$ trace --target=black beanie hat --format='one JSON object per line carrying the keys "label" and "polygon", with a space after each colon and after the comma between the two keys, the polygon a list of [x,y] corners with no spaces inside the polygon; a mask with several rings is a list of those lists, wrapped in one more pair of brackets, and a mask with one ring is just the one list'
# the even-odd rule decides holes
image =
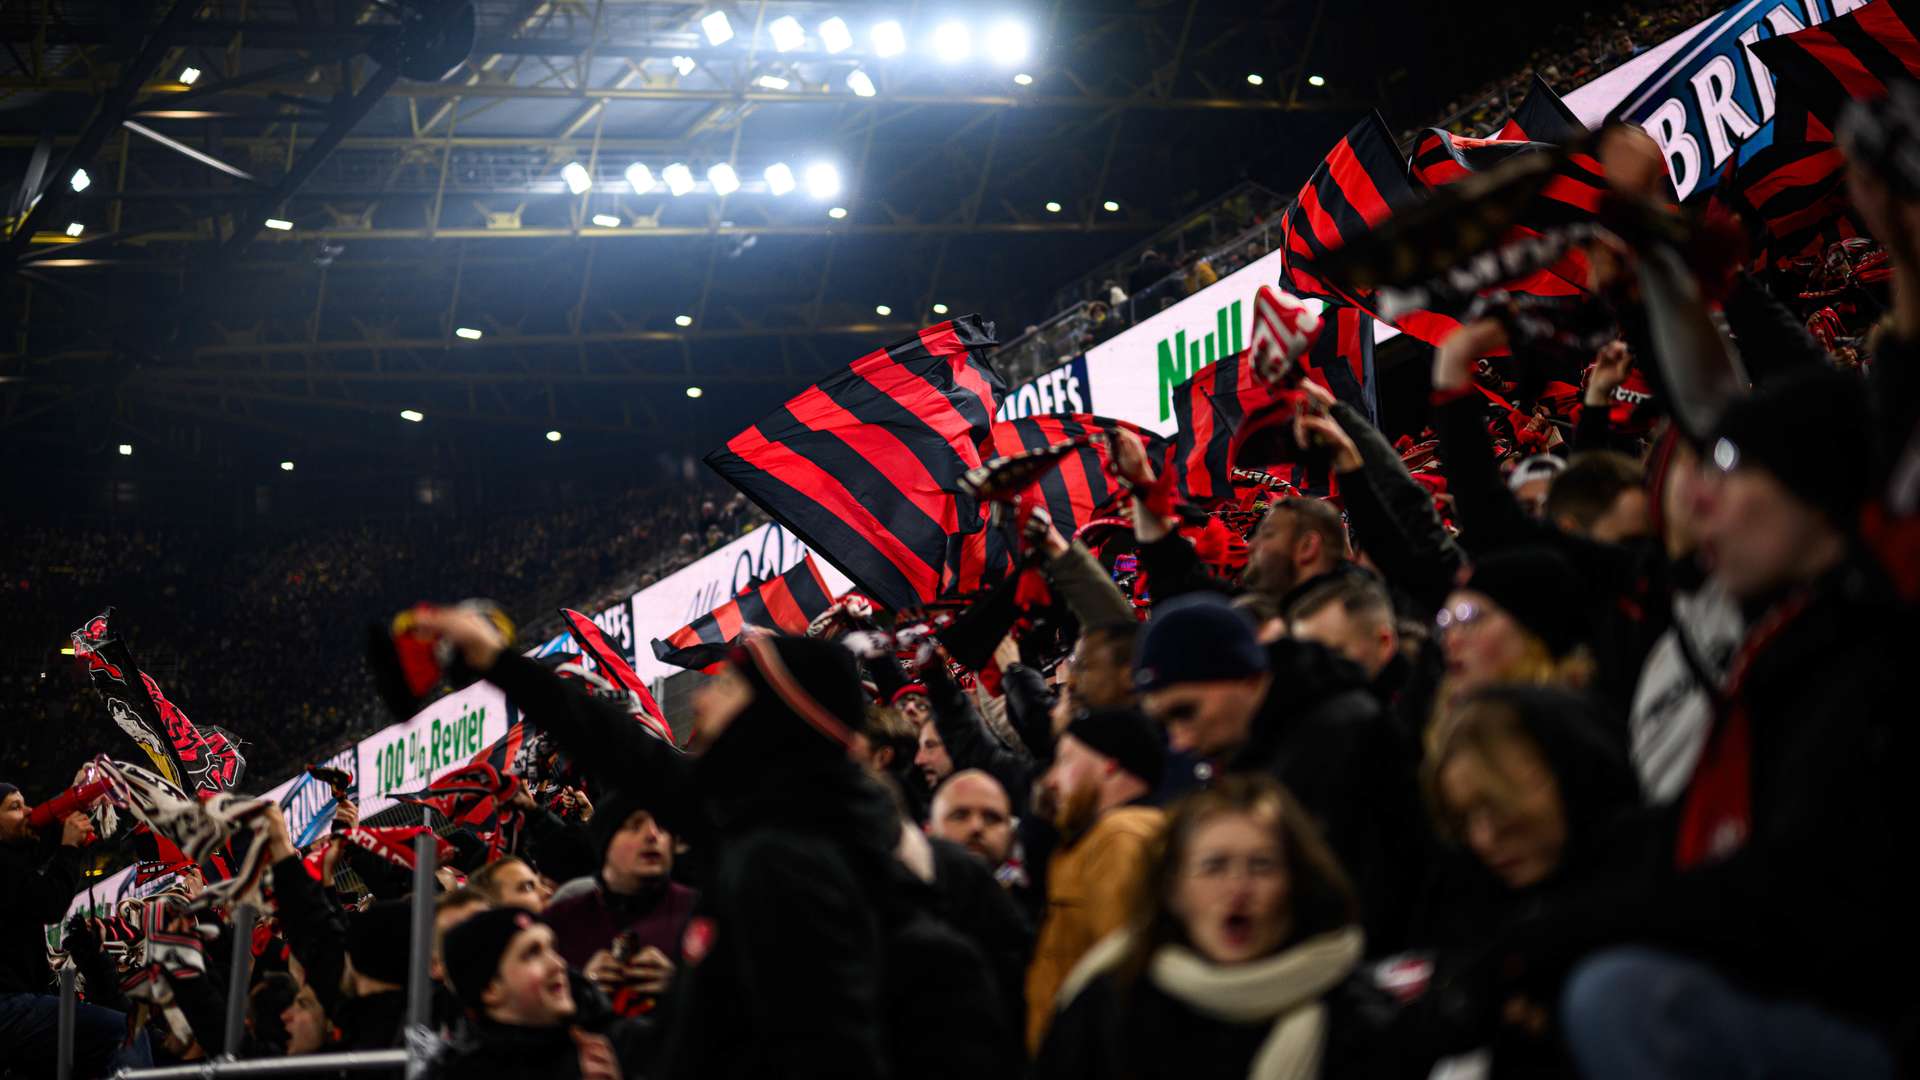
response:
{"label": "black beanie hat", "polygon": [[16,792],[20,790],[16,785],[8,782],[0,781],[0,802],[2,802]]}
{"label": "black beanie hat", "polygon": [[612,789],[595,809],[594,815],[587,827],[599,862],[595,867],[596,874],[605,861],[607,850],[615,836],[635,812],[646,809],[638,791],[629,787]]}
{"label": "black beanie hat", "polygon": [[501,957],[518,933],[544,923],[539,917],[518,908],[500,907],[479,912],[447,929],[442,944],[442,961],[449,981],[462,1004],[477,1012],[482,1008],[482,994],[498,972]]}
{"label": "black beanie hat", "polygon": [[1165,770],[1165,738],[1163,732],[1138,709],[1094,710],[1079,716],[1068,725],[1065,732],[1115,761],[1121,768],[1155,787],[1159,785]]}
{"label": "black beanie hat", "polygon": [[403,985],[407,982],[411,931],[411,903],[407,900],[388,900],[376,903],[365,911],[352,915],[348,924],[347,951],[355,970],[368,977],[389,983]]}
{"label": "black beanie hat", "polygon": [[738,735],[757,746],[776,746],[843,757],[853,734],[864,722],[866,701],[857,660],[848,648],[825,640],[762,633],[742,638],[732,654],[736,666],[755,688],[755,699],[721,738]]}
{"label": "black beanie hat", "polygon": [[1484,594],[1531,633],[1542,640],[1554,658],[1564,657],[1587,638],[1592,619],[1587,593],[1570,560],[1553,549],[1544,547],[1514,547],[1496,552],[1474,562],[1464,587]]}
{"label": "black beanie hat", "polygon": [[1140,639],[1134,666],[1134,687],[1142,693],[1177,684],[1246,678],[1267,672],[1269,658],[1259,644],[1253,624],[1247,615],[1219,594],[1202,592],[1182,595],[1157,606]]}
{"label": "black beanie hat", "polygon": [[1771,473],[1794,497],[1823,513],[1839,528],[1850,531],[1870,494],[1875,454],[1870,400],[1861,377],[1830,368],[1813,368],[1772,379],[1754,393],[1729,403],[1708,446],[1708,457],[1722,472],[1750,466]]}

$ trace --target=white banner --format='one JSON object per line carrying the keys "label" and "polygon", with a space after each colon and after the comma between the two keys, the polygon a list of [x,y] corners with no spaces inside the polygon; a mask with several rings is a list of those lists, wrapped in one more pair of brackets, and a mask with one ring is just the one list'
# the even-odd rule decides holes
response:
{"label": "white banner", "polygon": [[393,725],[358,743],[355,774],[363,819],[394,804],[391,794],[416,791],[468,761],[507,733],[507,706],[504,694],[489,683],[481,682],[437,700],[404,723]]}

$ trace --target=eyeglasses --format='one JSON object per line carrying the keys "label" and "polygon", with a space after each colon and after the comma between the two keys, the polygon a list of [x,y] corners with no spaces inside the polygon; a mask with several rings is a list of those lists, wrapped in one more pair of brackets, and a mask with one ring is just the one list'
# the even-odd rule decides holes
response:
{"label": "eyeglasses", "polygon": [[1450,606],[1442,608],[1437,614],[1435,620],[1436,625],[1442,632],[1451,628],[1468,626],[1481,619],[1488,613],[1487,609],[1471,601],[1461,601]]}

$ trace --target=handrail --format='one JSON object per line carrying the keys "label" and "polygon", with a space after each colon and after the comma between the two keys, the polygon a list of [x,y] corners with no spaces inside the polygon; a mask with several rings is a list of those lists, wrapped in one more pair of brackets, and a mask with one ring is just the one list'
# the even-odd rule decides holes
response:
{"label": "handrail", "polygon": [[407,1067],[410,1054],[405,1050],[381,1050],[302,1055],[283,1058],[244,1060],[219,1060],[143,1069],[123,1069],[113,1074],[116,1080],[209,1080],[224,1077],[291,1076],[333,1072],[386,1070]]}

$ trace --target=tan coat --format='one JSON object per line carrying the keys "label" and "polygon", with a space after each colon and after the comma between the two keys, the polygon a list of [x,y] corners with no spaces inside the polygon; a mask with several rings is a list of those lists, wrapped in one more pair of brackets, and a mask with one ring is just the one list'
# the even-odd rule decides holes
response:
{"label": "tan coat", "polygon": [[1078,962],[1095,944],[1127,924],[1132,900],[1147,870],[1150,849],[1165,823],[1162,810],[1148,807],[1122,807],[1107,812],[1076,843],[1055,852],[1049,865],[1047,914],[1039,933],[1027,982],[1029,1052],[1036,1054],[1055,1009],[1055,997]]}

